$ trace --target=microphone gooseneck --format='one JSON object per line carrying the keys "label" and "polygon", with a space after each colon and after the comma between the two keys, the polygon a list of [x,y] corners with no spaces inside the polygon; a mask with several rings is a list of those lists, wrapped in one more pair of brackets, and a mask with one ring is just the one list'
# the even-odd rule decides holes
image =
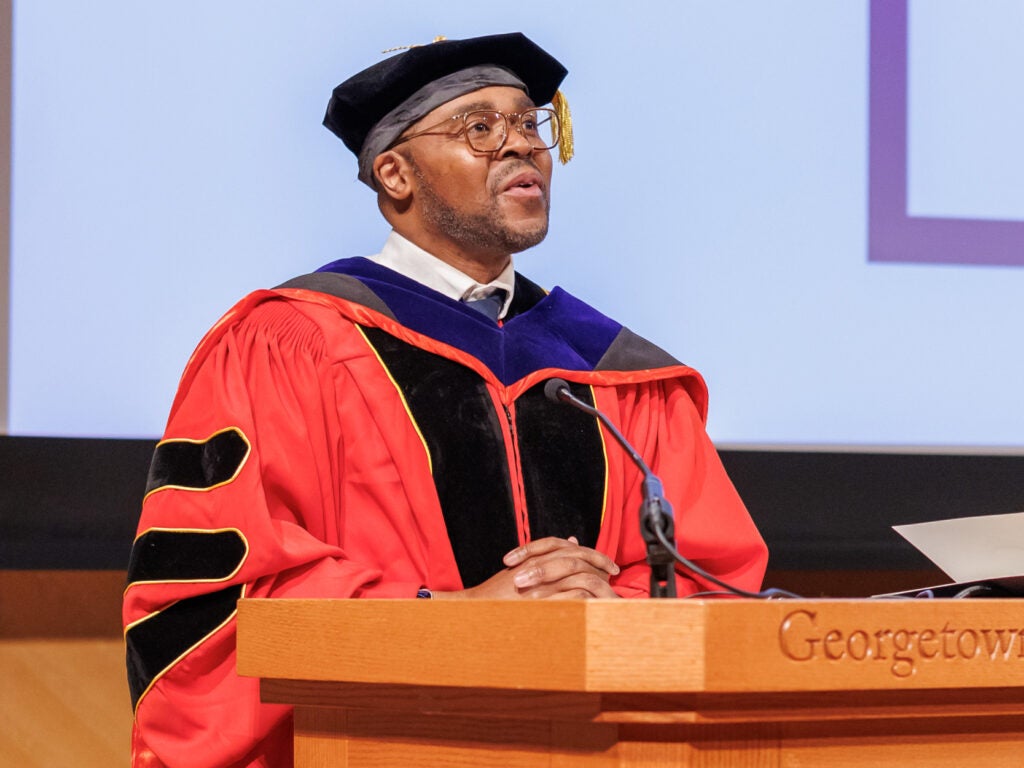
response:
{"label": "microphone gooseneck", "polygon": [[665,546],[674,539],[674,524],[672,507],[664,497],[661,481],[650,469],[636,450],[604,413],[573,395],[566,381],[554,377],[544,385],[545,396],[552,401],[569,405],[599,419],[642,472],[642,502],[640,512],[641,534],[647,546],[647,561],[651,569],[650,592],[652,598],[676,597],[674,566],[676,556],[671,545]]}
{"label": "microphone gooseneck", "polygon": [[674,524],[672,508],[664,496],[661,481],[650,469],[639,454],[604,413],[573,395],[567,382],[559,378],[552,378],[544,384],[544,394],[550,401],[568,405],[597,418],[626,452],[643,474],[640,519],[641,534],[647,546],[647,561],[651,568],[651,597],[676,597],[674,563],[678,562],[695,575],[735,595],[752,598],[799,597],[782,589],[769,589],[762,592],[749,592],[722,581],[680,554],[674,546]]}

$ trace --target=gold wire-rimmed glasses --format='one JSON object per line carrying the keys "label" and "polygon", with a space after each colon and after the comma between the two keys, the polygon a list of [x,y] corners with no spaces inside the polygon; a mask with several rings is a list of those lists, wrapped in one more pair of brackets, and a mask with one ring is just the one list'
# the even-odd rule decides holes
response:
{"label": "gold wire-rimmed glasses", "polygon": [[[436,130],[452,123],[461,121],[458,131],[450,135],[464,135],[471,148],[478,152],[494,152],[500,150],[507,140],[510,124],[523,136],[534,150],[548,150],[558,145],[561,135],[558,119],[554,110],[547,108],[532,108],[516,113],[505,113],[494,110],[476,110],[455,115],[432,126],[400,138],[391,144],[389,149],[419,136],[449,132]],[[549,129],[550,139],[544,135]]]}

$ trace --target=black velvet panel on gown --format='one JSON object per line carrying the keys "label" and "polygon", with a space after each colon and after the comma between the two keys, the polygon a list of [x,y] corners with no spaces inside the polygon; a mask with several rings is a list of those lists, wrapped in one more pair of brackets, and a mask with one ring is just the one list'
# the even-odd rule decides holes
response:
{"label": "black velvet panel on gown", "polygon": [[[509,465],[520,461],[531,537],[576,535],[583,545],[594,546],[600,526],[606,473],[602,440],[596,420],[570,408],[546,400],[542,384],[530,389],[515,403],[512,411],[497,410],[481,378],[468,367],[413,346],[373,327],[362,329],[402,392],[412,416],[426,442],[431,458],[435,485],[457,565],[465,587],[476,586],[503,568],[502,555],[519,545]],[[504,419],[518,444],[518,457],[507,454],[500,419]],[[589,387],[573,385],[574,393],[590,402]]]}

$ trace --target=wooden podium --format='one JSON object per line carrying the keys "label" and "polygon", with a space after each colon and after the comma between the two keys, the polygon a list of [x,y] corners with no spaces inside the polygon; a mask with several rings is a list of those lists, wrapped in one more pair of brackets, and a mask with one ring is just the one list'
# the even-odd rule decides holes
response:
{"label": "wooden podium", "polygon": [[238,672],[260,677],[263,700],[294,705],[296,766],[439,767],[716,766],[832,768],[863,765],[932,768],[1024,766],[1024,600],[632,601],[490,602],[256,599],[238,603]]}

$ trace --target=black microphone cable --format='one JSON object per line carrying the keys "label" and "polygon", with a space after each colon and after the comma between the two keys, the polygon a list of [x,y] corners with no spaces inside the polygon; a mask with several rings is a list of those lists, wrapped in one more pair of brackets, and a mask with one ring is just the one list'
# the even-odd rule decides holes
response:
{"label": "black microphone cable", "polygon": [[[679,553],[670,538],[673,525],[671,507],[662,495],[661,481],[650,469],[636,450],[603,412],[574,396],[565,380],[554,378],[545,382],[544,393],[550,401],[569,405],[599,419],[642,472],[644,501],[641,510],[641,534],[648,544],[649,560],[653,542],[657,543],[656,553],[664,552],[695,575],[722,588],[727,593],[743,597],[759,599],[777,599],[784,598],[801,599],[799,595],[777,588],[771,588],[757,592],[751,592],[734,586],[714,576]],[[652,596],[675,597],[674,571],[666,578],[672,582],[664,587],[659,595],[653,594],[665,576],[656,576],[652,569]],[[689,597],[701,596],[714,593],[703,592]]]}

